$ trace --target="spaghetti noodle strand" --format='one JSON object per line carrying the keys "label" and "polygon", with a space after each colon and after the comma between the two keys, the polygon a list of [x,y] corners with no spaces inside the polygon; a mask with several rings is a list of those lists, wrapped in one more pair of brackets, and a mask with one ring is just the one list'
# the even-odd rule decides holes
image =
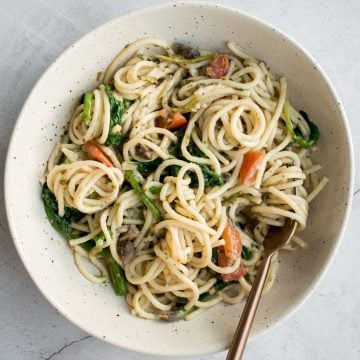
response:
{"label": "spaghetti noodle strand", "polygon": [[[103,75],[103,84],[86,95],[71,117],[67,135],[54,149],[49,158],[43,195],[47,215],[53,226],[67,237],[74,254],[75,265],[88,281],[99,284],[110,280],[117,295],[125,295],[132,314],[148,319],[189,320],[221,301],[231,304],[241,301],[249,292],[254,281],[263,253],[262,243],[270,226],[283,226],[287,217],[296,220],[301,231],[306,227],[310,204],[330,179],[324,177],[319,181],[317,175],[322,166],[311,161],[311,146],[315,144],[319,136],[318,130],[305,113],[297,110],[289,104],[286,79],[275,77],[264,64],[242,51],[233,43],[228,44],[229,53],[216,54],[179,45],[173,47],[156,38],[144,38],[129,44],[113,60]],[[277,253],[272,261],[265,291],[269,290],[274,284],[278,267]],[[284,249],[293,250],[306,247],[306,240],[296,235]]]}

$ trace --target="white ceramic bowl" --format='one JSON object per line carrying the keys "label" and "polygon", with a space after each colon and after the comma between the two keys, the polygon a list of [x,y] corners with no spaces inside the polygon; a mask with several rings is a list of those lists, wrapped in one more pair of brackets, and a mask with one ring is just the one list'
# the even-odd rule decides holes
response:
{"label": "white ceramic bowl", "polygon": [[205,49],[224,50],[225,41],[234,40],[255,57],[264,59],[274,73],[283,74],[287,78],[290,99],[296,107],[308,111],[320,126],[321,138],[316,155],[330,181],[326,188],[311,206],[308,226],[304,236],[309,244],[309,249],[290,253],[282,253],[278,280],[270,293],[263,298],[254,325],[251,338],[255,338],[278,323],[296,309],[314,289],[327,268],[338,246],[348,216],[352,186],[353,161],[347,120],[335,90],[315,60],[299,45],[278,30],[258,19],[233,9],[212,4],[186,2],[146,8],[115,19],[89,33],[64,52],[49,68],[35,86],[24,106],[16,124],[8,152],[5,181],[5,192],[8,217],[15,244],[24,264],[35,283],[46,297],[60,312],[74,323],[94,336],[125,348],[151,354],[174,355],[197,355],[216,352],[227,349],[241,312],[242,304],[232,306],[218,305],[190,322],[165,323],[145,320],[131,316],[123,299],[114,296],[111,287],[91,284],[79,274],[65,240],[53,230],[46,219],[40,195],[39,179],[42,175],[49,154],[69,119],[71,111],[83,92],[95,86],[97,72],[103,70],[121,48],[127,43],[146,36],[156,36],[170,42],[177,41],[189,42]]}

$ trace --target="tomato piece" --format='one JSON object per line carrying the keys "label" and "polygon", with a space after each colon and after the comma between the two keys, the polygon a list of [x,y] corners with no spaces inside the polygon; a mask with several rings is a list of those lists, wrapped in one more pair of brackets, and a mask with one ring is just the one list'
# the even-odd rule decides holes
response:
{"label": "tomato piece", "polygon": [[[240,265],[237,270],[236,269],[233,273],[227,274],[221,274],[222,280],[226,282],[239,280],[241,278],[245,275],[246,271],[244,267]],[[231,266],[234,264],[234,260],[233,260],[226,256],[225,251],[223,246],[220,246],[217,251],[218,259],[218,266],[223,267]]]}
{"label": "tomato piece", "polygon": [[163,110],[160,110],[159,115],[156,119],[156,126],[170,130],[175,130],[187,124],[187,120],[180,112],[168,113],[170,112],[165,109],[161,109]]}
{"label": "tomato piece", "polygon": [[167,129],[170,130],[174,130],[179,128],[182,127],[187,124],[187,120],[180,112],[176,112],[172,114],[170,124],[168,124]]}
{"label": "tomato piece", "polygon": [[83,151],[87,153],[89,157],[93,160],[98,161],[109,167],[113,167],[114,166],[112,162],[109,158],[101,149],[95,141],[89,141],[83,145]]}
{"label": "tomato piece", "polygon": [[241,264],[238,269],[232,273],[228,274],[222,274],[222,278],[224,282],[235,281],[236,281],[243,277],[246,273],[246,271],[245,269]]}
{"label": "tomato piece", "polygon": [[224,250],[227,257],[232,260],[236,260],[240,258],[241,256],[242,247],[242,243],[240,233],[232,223],[229,219],[228,219],[225,227],[223,231],[222,236],[225,241]]}
{"label": "tomato piece", "polygon": [[207,66],[205,72],[208,77],[216,79],[219,79],[226,75],[227,72],[229,67],[229,60],[227,55],[225,54],[220,54],[215,56],[210,65]]}
{"label": "tomato piece", "polygon": [[244,156],[240,171],[240,179],[243,184],[247,185],[251,183],[254,179],[257,171],[261,162],[261,161],[265,154],[264,151],[255,151],[251,152],[247,152]]}

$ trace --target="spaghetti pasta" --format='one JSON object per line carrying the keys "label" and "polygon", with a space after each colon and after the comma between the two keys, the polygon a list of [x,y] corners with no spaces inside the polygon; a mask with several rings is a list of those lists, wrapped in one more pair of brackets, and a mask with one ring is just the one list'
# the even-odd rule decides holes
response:
{"label": "spaghetti pasta", "polygon": [[[130,43],[115,58],[103,75],[103,84],[84,97],[84,102],[77,107],[70,121],[68,135],[55,148],[49,159],[44,190],[51,192],[43,195],[49,220],[60,231],[64,225],[78,270],[90,281],[100,284],[110,278],[117,294],[125,295],[124,282],[117,287],[115,282],[122,278],[127,282],[126,300],[133,314],[148,319],[189,319],[222,301],[232,304],[240,301],[251,289],[263,251],[262,243],[270,226],[283,226],[286,217],[296,220],[301,231],[306,227],[310,203],[328,182],[326,176],[319,181],[316,174],[322,166],[312,163],[311,154],[318,137],[318,130],[303,112],[299,112],[288,103],[286,78],[275,78],[265,64],[246,54],[233,43],[228,43],[229,54],[216,54],[205,51],[188,51],[182,54],[180,46],[172,47],[159,39],[147,38]],[[265,292],[273,285],[279,265],[276,255],[272,262]],[[292,250],[305,247],[307,243],[297,235],[283,249]]]}

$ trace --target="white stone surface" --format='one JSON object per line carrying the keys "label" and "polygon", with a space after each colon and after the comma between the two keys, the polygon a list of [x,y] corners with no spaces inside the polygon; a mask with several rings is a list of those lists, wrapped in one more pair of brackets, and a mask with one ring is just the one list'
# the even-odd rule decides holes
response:
{"label": "white stone surface", "polygon": [[[360,180],[358,171],[360,146],[359,96],[360,92],[360,0],[329,1],[325,0],[281,1],[276,0],[228,1],[217,2],[239,8],[270,22],[284,31],[304,45],[320,63],[334,84],[346,109],[352,131],[357,169],[355,183],[355,195],[349,224],[340,249],[330,269],[319,287],[308,301],[296,314],[260,339],[250,344],[246,351],[245,359],[280,359],[303,360],[360,359],[360,273],[358,265],[360,250],[357,225],[360,220]],[[62,0],[0,0],[0,82],[2,90],[0,94],[0,173],[2,182],[5,157],[11,130],[25,98],[40,75],[63,50],[85,33],[114,17],[138,8],[162,2],[154,0],[102,0]],[[3,189],[0,188],[0,359],[15,360],[52,359],[57,360],[111,360],[115,359],[148,360],[152,357],[123,350],[107,344],[86,334],[57,313],[36,288],[25,271],[15,250],[8,230],[3,202]],[[225,359],[225,353],[220,353],[206,358],[213,360]]]}

